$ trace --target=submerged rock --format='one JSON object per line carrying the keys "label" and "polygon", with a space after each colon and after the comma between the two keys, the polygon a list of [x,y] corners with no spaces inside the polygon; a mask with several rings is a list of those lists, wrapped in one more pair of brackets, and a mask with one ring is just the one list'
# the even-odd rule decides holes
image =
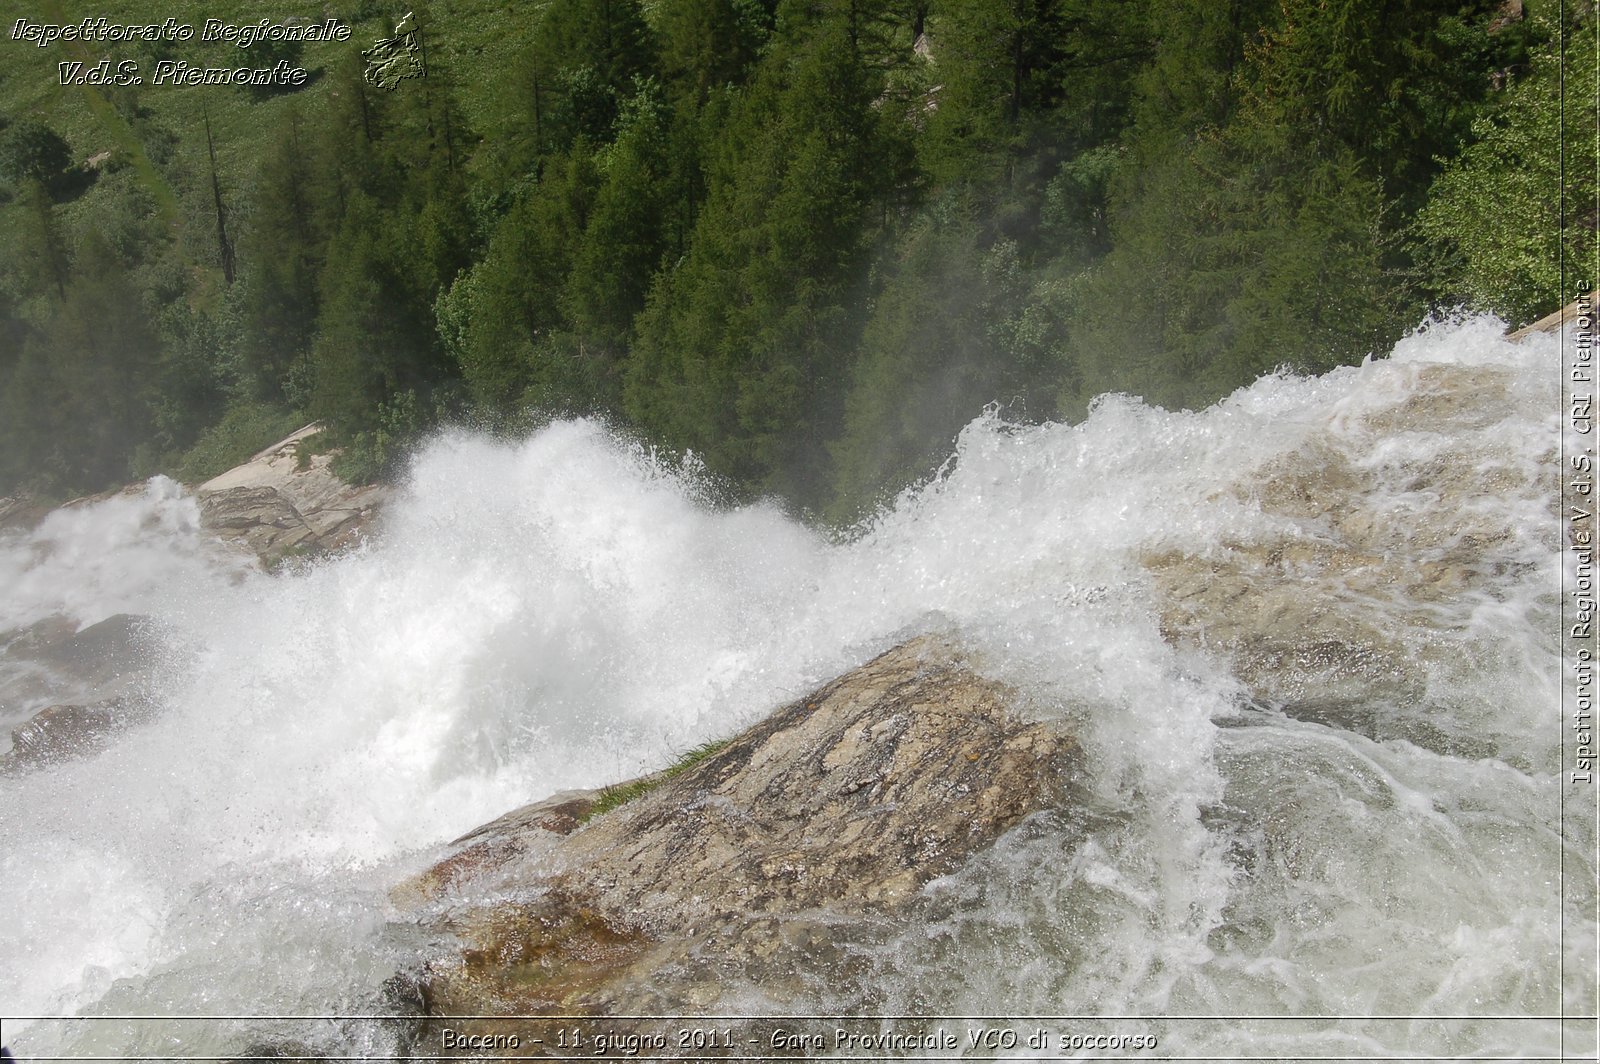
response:
{"label": "submerged rock", "polygon": [[[433,902],[435,928],[461,944],[457,953],[430,961],[416,980],[429,1013],[446,1016],[627,1015],[704,1012],[746,987],[778,1002],[850,973],[840,959],[863,926],[905,918],[922,885],[954,870],[1032,813],[1057,806],[1082,757],[1077,744],[1054,725],[1019,719],[1009,690],[981,677],[944,642],[922,637],[902,645],[793,703],[690,766],[655,778],[639,797],[579,824],[594,794],[571,794],[522,810],[460,840],[458,850],[398,894],[409,903]],[[505,1033],[509,1020],[455,1021],[454,1034]]]}
{"label": "submerged rock", "polygon": [[263,1060],[277,1061],[283,1064],[329,1064],[329,1057],[320,1054],[304,1043],[289,1041],[252,1043],[241,1050],[237,1056],[223,1060],[222,1064],[250,1064]]}
{"label": "submerged rock", "polygon": [[1500,601],[1535,569],[1539,553],[1526,547],[1538,530],[1502,500],[1527,497],[1526,517],[1553,527],[1556,520],[1558,457],[1553,450],[1533,469],[1513,450],[1494,447],[1519,383],[1502,367],[1413,364],[1385,367],[1392,379],[1369,393],[1389,399],[1332,409],[1304,445],[1239,479],[1225,494],[1266,518],[1258,530],[1199,555],[1180,551],[1153,553],[1143,559],[1158,595],[1162,632],[1169,641],[1221,656],[1255,702],[1294,717],[1382,740],[1402,739],[1446,755],[1487,757],[1499,748],[1493,735],[1452,738],[1434,723],[1428,678],[1457,655],[1473,602]]}

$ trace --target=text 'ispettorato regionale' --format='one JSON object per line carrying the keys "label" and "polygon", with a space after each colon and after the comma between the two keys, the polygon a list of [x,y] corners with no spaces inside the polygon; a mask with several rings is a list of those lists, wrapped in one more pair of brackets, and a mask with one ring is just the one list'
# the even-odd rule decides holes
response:
{"label": "text 'ispettorato regionale'", "polygon": [[[337,18],[316,22],[261,20],[236,24],[219,19],[206,19],[199,27],[170,17],[159,23],[124,23],[101,17],[87,17],[74,23],[47,23],[18,18],[11,28],[10,39],[47,47],[58,42],[108,43],[171,42],[230,43],[244,50],[260,42],[303,42],[348,41],[353,31]],[[142,72],[136,59],[114,62],[108,57],[95,62],[69,61],[57,64],[61,84],[168,85],[262,85],[299,86],[310,76],[306,70],[281,59],[270,66],[200,66],[183,60],[165,59],[155,61],[151,70]]]}

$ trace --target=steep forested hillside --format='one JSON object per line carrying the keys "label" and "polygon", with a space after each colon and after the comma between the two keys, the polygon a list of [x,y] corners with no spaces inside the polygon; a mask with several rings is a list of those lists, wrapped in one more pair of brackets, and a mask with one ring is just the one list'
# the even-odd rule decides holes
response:
{"label": "steep forested hillside", "polygon": [[[382,476],[429,427],[456,420],[513,431],[555,414],[599,414],[670,451],[693,451],[735,496],[767,492],[840,521],[938,463],[960,426],[992,402],[1016,420],[1079,418],[1097,394],[1125,390],[1166,406],[1203,404],[1278,366],[1314,372],[1383,349],[1431,310],[1468,303],[1522,322],[1563,302],[1595,254],[1595,19],[1591,4],[1498,0],[1052,0],[428,0],[409,8],[422,75],[382,88],[365,78],[363,54],[407,13],[370,0],[278,4],[273,19],[342,20],[349,41],[38,43],[5,38],[0,91],[0,489],[64,495],[159,471],[197,478],[311,416],[329,421],[355,475]],[[156,62],[305,69],[304,85],[61,85],[59,63],[107,58],[150,71]],[[40,2],[15,5],[34,23],[68,23],[92,14],[137,21],[137,2]],[[168,4],[176,20],[260,22],[256,4]]]}

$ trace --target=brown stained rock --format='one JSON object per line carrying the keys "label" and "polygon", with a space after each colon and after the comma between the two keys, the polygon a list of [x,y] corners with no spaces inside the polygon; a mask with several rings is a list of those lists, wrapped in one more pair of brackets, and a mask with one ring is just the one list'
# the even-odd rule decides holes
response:
{"label": "brown stained rock", "polygon": [[629,976],[632,969],[655,944],[650,937],[623,924],[612,922],[581,899],[558,893],[546,895],[539,904],[505,903],[472,913],[461,926],[466,943],[455,966],[446,973],[435,970],[425,987],[425,997],[433,1011],[449,1014],[505,1014],[572,1013],[592,1010],[614,983]]}
{"label": "brown stained rock", "polygon": [[[771,995],[821,976],[839,957],[838,918],[901,914],[926,881],[953,871],[1031,813],[1057,806],[1080,757],[1078,746],[1049,723],[1027,723],[1013,714],[1011,692],[975,673],[942,641],[919,637],[783,708],[703,760],[562,838],[541,840],[539,860],[514,899],[451,909],[440,926],[464,943],[458,956],[436,959],[423,974],[423,995],[432,1014],[654,1013],[711,1008],[722,999],[730,973],[756,981]],[[509,836],[499,828],[464,840],[468,845],[422,878],[470,899],[482,880],[503,892],[506,863],[459,861],[463,853]],[[531,810],[512,815],[534,825],[542,818]]]}
{"label": "brown stained rock", "polygon": [[592,790],[574,790],[560,792],[542,801],[517,809],[457,839],[450,845],[458,848],[448,857],[390,891],[391,900],[403,909],[415,909],[469,883],[482,890],[495,880],[513,886],[522,873],[525,859],[546,848],[554,839],[572,833],[592,811],[601,792]]}

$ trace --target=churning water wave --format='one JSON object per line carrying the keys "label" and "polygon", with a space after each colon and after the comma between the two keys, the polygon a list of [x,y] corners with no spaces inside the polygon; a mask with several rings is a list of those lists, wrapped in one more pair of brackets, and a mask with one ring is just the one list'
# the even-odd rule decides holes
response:
{"label": "churning water wave", "polygon": [[[445,841],[555,789],[604,785],[654,768],[702,740],[724,736],[916,632],[955,634],[1037,714],[1063,717],[1091,756],[1089,832],[1074,809],[1031,819],[970,866],[926,888],[945,897],[938,923],[899,930],[874,959],[879,999],[904,1014],[1141,1016],[1166,1054],[1252,1057],[1556,1055],[1561,1008],[1588,1011],[1596,988],[1577,956],[1562,981],[1562,926],[1591,936],[1593,904],[1563,906],[1560,878],[1593,884],[1592,824],[1560,822],[1559,354],[1548,336],[1509,344],[1498,321],[1437,324],[1403,341],[1391,356],[1310,379],[1274,374],[1203,412],[1175,413],[1108,396],[1082,425],[1017,426],[986,413],[965,427],[941,476],[900,496],[850,537],[826,537],[770,505],[719,507],[700,476],[585,421],[558,422],[520,442],[446,433],[422,450],[375,537],[347,554],[266,575],[206,540],[193,497],[159,477],[140,494],[56,512],[35,530],[0,538],[0,633],[61,616],[82,627],[119,613],[149,617],[143,695],[152,712],[96,755],[0,778],[0,1011],[9,1016],[359,1014],[380,1009],[382,981],[413,958],[386,891]],[[1272,651],[1252,661],[1250,601],[1172,611],[1173,569],[1200,562],[1245,578],[1269,558],[1309,616],[1357,617],[1384,668]],[[238,1029],[183,1022],[7,1020],[4,1035],[18,1055],[236,1052]],[[4,707],[11,728],[40,706],[72,698],[35,666],[11,660],[0,669],[33,669],[34,695]],[[1444,566],[1428,593],[1360,575],[1379,564]],[[348,1054],[387,1051],[382,1023],[316,1034]],[[1340,514],[1370,513],[1366,555],[1338,560]],[[1481,532],[1476,565],[1454,565],[1469,524]],[[1292,714],[1262,691],[1287,691],[1314,710]],[[1274,490],[1292,480],[1301,507],[1274,504]]]}

